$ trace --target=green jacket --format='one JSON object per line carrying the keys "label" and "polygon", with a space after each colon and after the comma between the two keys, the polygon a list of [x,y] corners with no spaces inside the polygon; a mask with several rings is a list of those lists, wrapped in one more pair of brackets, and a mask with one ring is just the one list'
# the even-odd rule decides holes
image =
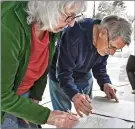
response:
{"label": "green jacket", "polygon": [[[2,110],[2,120],[4,120],[5,112],[8,113],[12,114],[20,118],[22,118],[31,122],[39,124],[44,124],[47,120],[50,113],[50,109],[47,108],[37,104],[28,99],[27,99],[22,96],[20,96],[16,95],[16,92],[25,74],[27,68],[30,55],[31,32],[31,25],[28,25],[27,22],[26,17],[27,19],[27,13],[23,10],[25,10],[27,6],[27,2],[22,2],[16,1],[12,2],[6,1],[7,2],[2,2],[2,19],[1,24],[2,44],[1,43],[2,50],[2,55],[1,59],[2,59],[1,69],[2,81],[1,86],[2,84],[1,90],[2,90],[1,94]],[[33,84],[35,85],[31,88],[30,92],[30,96],[35,99],[37,100],[41,100],[47,81],[47,72],[51,63],[52,59],[55,49],[55,43],[59,35],[60,34],[56,34],[50,33],[50,37],[49,56],[50,56],[49,61],[49,65],[47,69],[40,79]]]}

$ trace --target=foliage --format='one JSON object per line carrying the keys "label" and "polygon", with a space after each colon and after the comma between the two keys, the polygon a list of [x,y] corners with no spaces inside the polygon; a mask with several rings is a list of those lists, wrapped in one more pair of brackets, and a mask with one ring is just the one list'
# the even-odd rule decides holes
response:
{"label": "foliage", "polygon": [[135,21],[134,20],[134,17],[127,14],[126,10],[125,12],[126,7],[124,2],[121,0],[116,0],[111,2],[109,1],[103,1],[99,3],[97,15],[96,13],[95,18],[97,18],[101,19],[106,16],[110,15],[114,15],[121,16],[126,18],[131,22]]}

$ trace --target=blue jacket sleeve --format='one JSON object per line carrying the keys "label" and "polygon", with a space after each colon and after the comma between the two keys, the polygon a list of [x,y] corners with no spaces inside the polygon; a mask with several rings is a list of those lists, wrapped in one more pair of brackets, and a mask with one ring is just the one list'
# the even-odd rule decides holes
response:
{"label": "blue jacket sleeve", "polygon": [[102,62],[96,65],[92,68],[93,76],[97,79],[97,83],[98,83],[102,91],[103,91],[103,85],[106,83],[110,83],[111,85],[111,81],[108,74],[107,73],[107,68],[106,70],[108,56],[104,56],[106,57],[103,57],[102,61],[100,61]]}
{"label": "blue jacket sleeve", "polygon": [[[76,66],[75,62],[77,57],[77,47],[73,44],[78,41],[78,38],[69,38],[72,37],[71,34],[72,33],[65,32],[67,33],[63,33],[62,37],[58,44],[59,45],[58,48],[58,58],[56,66],[57,74],[56,74],[58,79],[60,83],[61,89],[62,87],[64,91],[69,97],[71,101],[72,99],[72,98],[75,94],[79,92],[79,90],[78,90],[76,85],[75,85],[73,77],[72,78],[73,71]],[[76,37],[76,36],[72,36],[74,37]]]}

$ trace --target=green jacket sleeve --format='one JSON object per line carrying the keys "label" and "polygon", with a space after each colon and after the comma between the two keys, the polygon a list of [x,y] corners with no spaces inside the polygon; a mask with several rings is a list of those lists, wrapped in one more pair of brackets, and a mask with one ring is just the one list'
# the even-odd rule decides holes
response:
{"label": "green jacket sleeve", "polygon": [[50,113],[50,109],[47,108],[37,104],[28,99],[23,97],[24,96],[19,96],[13,91],[15,79],[19,64],[19,54],[21,47],[21,45],[12,31],[4,25],[2,23],[2,55],[1,68],[2,74],[1,72],[2,77],[1,88],[1,108],[3,112],[9,113],[18,117],[29,121],[38,124],[44,124],[47,120]]}

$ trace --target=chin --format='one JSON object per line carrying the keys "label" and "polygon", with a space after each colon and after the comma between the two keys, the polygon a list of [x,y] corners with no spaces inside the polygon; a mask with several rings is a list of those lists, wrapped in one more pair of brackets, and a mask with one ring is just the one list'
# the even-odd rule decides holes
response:
{"label": "chin", "polygon": [[64,30],[65,29],[56,29],[58,30],[54,30],[53,33],[57,33]]}
{"label": "chin", "polygon": [[49,32],[56,33],[60,31],[53,29],[55,30],[52,30]]}
{"label": "chin", "polygon": [[104,56],[107,55],[103,52],[98,51],[98,53],[100,56]]}
{"label": "chin", "polygon": [[107,54],[100,53],[101,56],[105,56]]}

